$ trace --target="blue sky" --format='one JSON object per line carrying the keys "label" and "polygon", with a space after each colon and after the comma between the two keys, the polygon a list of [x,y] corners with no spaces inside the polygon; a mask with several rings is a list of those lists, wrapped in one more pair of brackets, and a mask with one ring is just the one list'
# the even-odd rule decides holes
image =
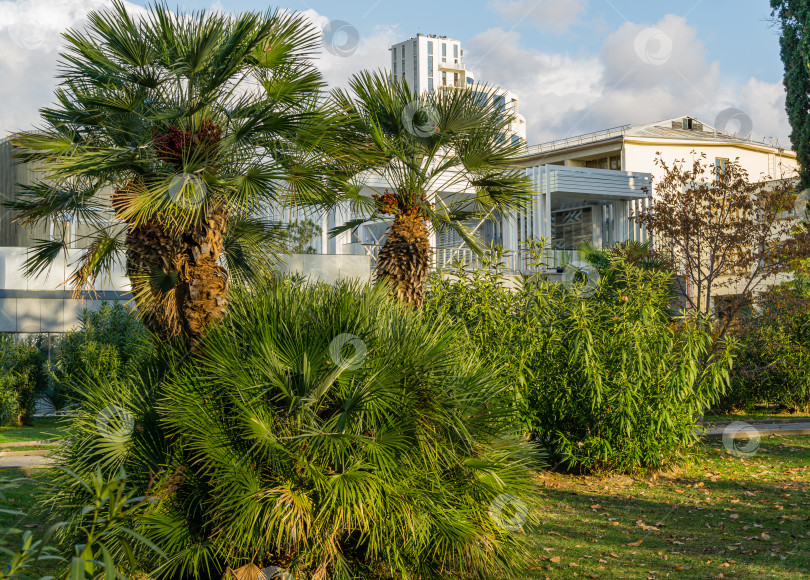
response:
{"label": "blue sky", "polygon": [[[778,32],[770,23],[770,8],[767,0],[705,0],[678,2],[623,0],[590,0],[580,15],[580,22],[559,35],[549,30],[540,33],[529,18],[517,24],[516,30],[521,32],[524,44],[539,50],[573,53],[598,51],[606,35],[627,20],[651,23],[668,14],[685,16],[690,24],[698,29],[712,60],[718,60],[729,73],[745,77],[753,75],[770,82],[780,82],[782,69],[779,57]],[[465,42],[487,29],[497,26],[509,28],[516,23],[498,13],[491,1],[443,1],[413,0],[403,1],[381,0],[350,1],[318,0],[292,0],[282,6],[295,10],[314,10],[332,20],[342,20],[351,23],[363,35],[370,35],[380,26],[393,28],[406,38],[418,32],[444,34]],[[220,0],[219,4],[227,10],[264,10],[269,4],[252,0]],[[211,2],[185,0],[179,4],[192,8],[208,8]],[[529,9],[536,2],[526,2]]]}
{"label": "blue sky", "polygon": [[[462,2],[369,0],[363,1],[291,0],[277,6],[306,13],[318,28],[335,19],[347,22],[359,32],[360,44],[350,56],[341,59],[325,52],[320,62],[329,83],[340,86],[353,71],[387,65],[389,45],[419,32],[452,36],[463,42],[467,64],[473,67],[479,80],[504,86],[518,93],[529,127],[528,140],[533,143],[627,123],[638,124],[691,113],[710,124],[727,108],[739,109],[751,118],[754,137],[775,137],[788,146],[777,29],[771,24],[768,0],[689,0],[683,3],[629,0],[486,0]],[[0,50],[4,50],[0,71],[9,82],[0,87],[0,98],[11,105],[0,113],[0,130],[6,132],[34,118],[53,88],[53,58],[58,50],[58,31],[66,25],[80,26],[87,10],[107,6],[110,0],[0,0]],[[204,8],[230,12],[268,9],[268,3],[251,0],[180,0],[169,4],[186,10]],[[13,41],[19,34],[18,26],[35,27],[36,43],[4,44],[3,27]],[[147,5],[143,0],[129,0],[135,5]],[[24,91],[12,93],[23,83]]]}

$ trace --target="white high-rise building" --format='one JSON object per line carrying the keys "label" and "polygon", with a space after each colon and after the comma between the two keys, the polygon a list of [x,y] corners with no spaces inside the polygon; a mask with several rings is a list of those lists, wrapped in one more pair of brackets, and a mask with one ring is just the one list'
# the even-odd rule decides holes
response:
{"label": "white high-rise building", "polygon": [[[429,92],[475,87],[475,78],[474,73],[466,68],[463,61],[463,52],[460,41],[443,36],[418,34],[417,36],[391,46],[391,70],[394,77],[406,81],[409,87],[417,94]],[[520,114],[517,95],[503,88],[493,87],[493,92],[487,97],[493,99],[495,105],[511,112],[514,118],[509,128],[509,133],[512,139],[521,139],[525,144],[526,136],[526,121],[524,116]]]}

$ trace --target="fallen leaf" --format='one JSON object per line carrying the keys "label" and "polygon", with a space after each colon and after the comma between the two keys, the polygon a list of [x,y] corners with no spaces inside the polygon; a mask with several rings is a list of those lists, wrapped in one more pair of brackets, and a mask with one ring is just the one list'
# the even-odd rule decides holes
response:
{"label": "fallen leaf", "polygon": [[626,544],[628,546],[639,546],[641,545],[643,540],[641,538],[640,540]]}

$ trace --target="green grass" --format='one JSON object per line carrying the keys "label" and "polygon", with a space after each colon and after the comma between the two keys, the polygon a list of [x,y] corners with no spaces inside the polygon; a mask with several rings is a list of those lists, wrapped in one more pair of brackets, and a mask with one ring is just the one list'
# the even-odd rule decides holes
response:
{"label": "green grass", "polygon": [[535,562],[527,578],[691,578],[778,579],[810,578],[810,532],[807,527],[810,511],[810,436],[796,437],[767,437],[762,440],[757,454],[750,458],[736,458],[727,453],[720,442],[710,442],[694,464],[669,475],[651,479],[623,477],[572,476],[543,472],[538,477],[543,510],[541,527],[531,532]]}
{"label": "green grass", "polygon": [[[4,511],[0,511],[0,546],[13,551],[18,549],[21,536],[25,531],[31,531],[35,539],[42,538],[50,524],[44,521],[35,511],[40,501],[46,497],[49,485],[53,477],[53,469],[12,469],[0,469],[0,491],[2,495],[0,506]],[[53,574],[58,566],[52,560],[37,562],[29,570],[34,577]],[[8,560],[8,555],[3,555],[0,563],[3,567]]]}
{"label": "green grass", "polygon": [[0,511],[0,545],[14,549],[22,533],[27,530],[31,530],[35,536],[40,537],[46,530],[46,524],[40,520],[34,512],[40,500],[45,498],[48,485],[52,478],[52,471],[48,469],[10,469],[0,469],[0,491],[2,495],[0,506],[3,510],[23,512],[16,514]]}
{"label": "green grass", "polygon": [[30,427],[0,427],[0,447],[5,443],[46,440],[49,439],[58,439],[62,438],[64,434],[64,430],[61,426],[61,419],[53,418],[39,418],[35,420],[35,425]]}
{"label": "green grass", "polygon": [[[533,563],[527,579],[588,578],[645,578],[810,579],[810,468],[810,436],[790,437],[769,436],[762,440],[757,454],[747,459],[730,456],[719,442],[710,442],[691,465],[657,478],[576,476],[545,472],[536,475],[542,511],[542,523],[538,529],[524,532],[532,536]],[[45,469],[0,470],[0,480],[15,480],[13,487],[4,490],[3,508],[22,511],[24,515],[0,514],[0,546],[13,547],[22,532],[30,529],[38,538],[46,529],[32,511],[45,495],[52,471]]]}

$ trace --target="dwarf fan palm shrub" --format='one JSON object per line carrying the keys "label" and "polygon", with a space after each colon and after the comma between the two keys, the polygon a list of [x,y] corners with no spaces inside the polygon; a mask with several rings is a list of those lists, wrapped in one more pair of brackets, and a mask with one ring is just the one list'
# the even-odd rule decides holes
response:
{"label": "dwarf fan palm shrub", "polygon": [[[301,578],[445,578],[459,572],[484,579],[519,571],[524,561],[524,535],[515,532],[523,523],[531,487],[527,470],[533,459],[523,438],[514,436],[515,416],[503,399],[507,392],[503,378],[470,352],[461,335],[445,321],[431,321],[389,300],[385,287],[359,289],[348,285],[301,286],[279,279],[253,291],[236,294],[227,318],[206,336],[193,360],[175,361],[157,395],[137,382],[111,389],[101,384],[87,385],[95,404],[81,413],[65,463],[83,471],[97,466],[154,472],[155,488],[173,490],[160,496],[140,530],[166,553],[169,561],[154,573],[170,578],[219,578],[227,566],[234,569],[246,564],[282,568]],[[116,404],[132,416],[131,438],[106,448],[93,424],[105,401]],[[81,505],[81,489],[65,487],[53,504]]]}

